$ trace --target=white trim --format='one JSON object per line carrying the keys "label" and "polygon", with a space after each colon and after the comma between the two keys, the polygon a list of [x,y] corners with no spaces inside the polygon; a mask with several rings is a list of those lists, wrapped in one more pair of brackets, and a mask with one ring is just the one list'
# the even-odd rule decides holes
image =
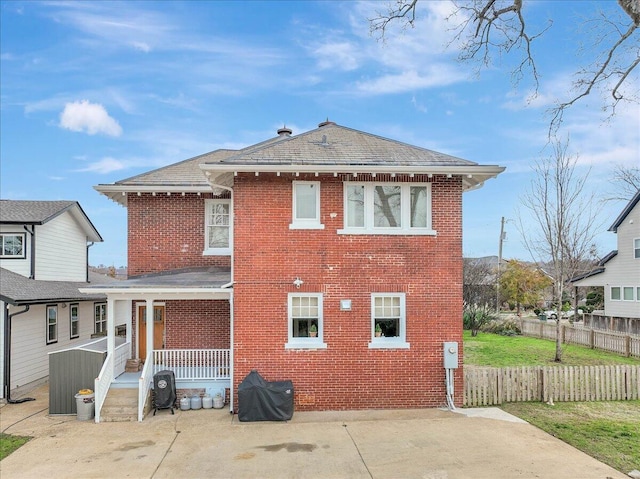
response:
{"label": "white trim", "polygon": [[[203,256],[214,256],[212,255],[227,256],[232,255],[233,249],[233,204],[230,198],[224,199],[205,199],[204,240],[204,245]],[[213,207],[219,204],[227,204],[229,211],[228,216],[229,226],[228,224],[229,242],[228,247],[209,247],[209,230],[210,226],[209,222]]]}
{"label": "white trim", "polygon": [[[409,349],[410,345],[406,340],[406,293],[371,293],[371,304],[370,316],[371,320],[370,331],[371,338],[368,347],[371,349]],[[400,298],[399,311],[399,332],[397,337],[375,337],[375,302],[376,298]]]}
{"label": "white trim", "polygon": [[[640,251],[640,238],[633,238],[632,243],[632,258],[640,260],[640,255],[636,257],[636,251]],[[637,241],[637,245],[636,247],[636,243]]]}
{"label": "white trim", "polygon": [[[320,206],[321,198],[320,190],[321,188],[321,181],[292,181],[292,221],[288,229],[324,229],[324,226],[321,222],[320,214],[321,210]],[[316,187],[315,196],[315,218],[297,218],[297,202],[296,191],[298,186],[307,186]]]}
{"label": "white trim", "polygon": [[[323,293],[305,293],[288,293],[287,302],[287,343],[285,343],[285,349],[326,349],[328,345],[324,342],[323,307]],[[318,313],[317,318],[318,326],[317,337],[293,337],[293,307],[292,298],[302,298],[304,297],[318,298]]]}

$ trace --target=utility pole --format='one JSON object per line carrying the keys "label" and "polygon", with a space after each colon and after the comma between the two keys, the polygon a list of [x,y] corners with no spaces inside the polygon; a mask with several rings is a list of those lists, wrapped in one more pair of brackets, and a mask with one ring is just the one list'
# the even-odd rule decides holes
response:
{"label": "utility pole", "polygon": [[499,240],[498,259],[497,275],[496,288],[496,310],[499,314],[500,310],[500,282],[501,270],[502,254],[503,242],[505,238],[504,226],[505,222],[505,218],[503,216],[501,219],[501,224]]}

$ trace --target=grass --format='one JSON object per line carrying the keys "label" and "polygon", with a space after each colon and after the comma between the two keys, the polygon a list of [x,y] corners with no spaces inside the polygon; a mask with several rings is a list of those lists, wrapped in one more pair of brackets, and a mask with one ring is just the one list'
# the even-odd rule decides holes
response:
{"label": "grass", "polygon": [[28,437],[18,436],[0,433],[0,461],[9,455],[14,451],[30,440],[32,438]]}
{"label": "grass", "polygon": [[[501,336],[496,334],[479,332],[476,337],[472,337],[470,331],[464,331],[464,364],[469,365],[499,367],[522,366],[545,366],[559,364],[554,362],[555,352],[555,341],[545,340],[521,336]],[[581,366],[595,365],[640,364],[640,360],[636,358],[627,358],[619,355],[581,346],[562,344],[562,365]]]}
{"label": "grass", "polygon": [[543,403],[509,403],[502,406],[505,411],[523,419],[602,462],[624,473],[640,468],[640,401],[626,401],[624,402],[598,402],[556,403],[553,407]]}

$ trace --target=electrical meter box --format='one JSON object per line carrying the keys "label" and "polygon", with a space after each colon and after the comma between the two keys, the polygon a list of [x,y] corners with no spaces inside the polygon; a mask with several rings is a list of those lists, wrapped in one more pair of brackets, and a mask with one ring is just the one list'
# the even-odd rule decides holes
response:
{"label": "electrical meter box", "polygon": [[458,342],[443,342],[444,360],[444,369],[458,369]]}

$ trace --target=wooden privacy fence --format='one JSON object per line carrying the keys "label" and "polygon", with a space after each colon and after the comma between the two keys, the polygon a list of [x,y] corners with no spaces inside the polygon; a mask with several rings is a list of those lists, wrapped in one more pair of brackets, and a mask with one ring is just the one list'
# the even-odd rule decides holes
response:
{"label": "wooden privacy fence", "polygon": [[[629,357],[636,357],[640,358],[640,336],[632,335],[609,331],[604,331],[562,324],[560,328],[561,339],[563,343],[579,345],[615,353]],[[522,335],[552,340],[556,341],[556,321],[539,321],[522,320],[521,325]]]}
{"label": "wooden privacy fence", "polygon": [[633,400],[640,399],[640,365],[617,365],[613,366],[543,366],[492,368],[466,366],[464,370],[464,406],[485,406],[498,405],[505,402],[550,401],[588,401]]}

